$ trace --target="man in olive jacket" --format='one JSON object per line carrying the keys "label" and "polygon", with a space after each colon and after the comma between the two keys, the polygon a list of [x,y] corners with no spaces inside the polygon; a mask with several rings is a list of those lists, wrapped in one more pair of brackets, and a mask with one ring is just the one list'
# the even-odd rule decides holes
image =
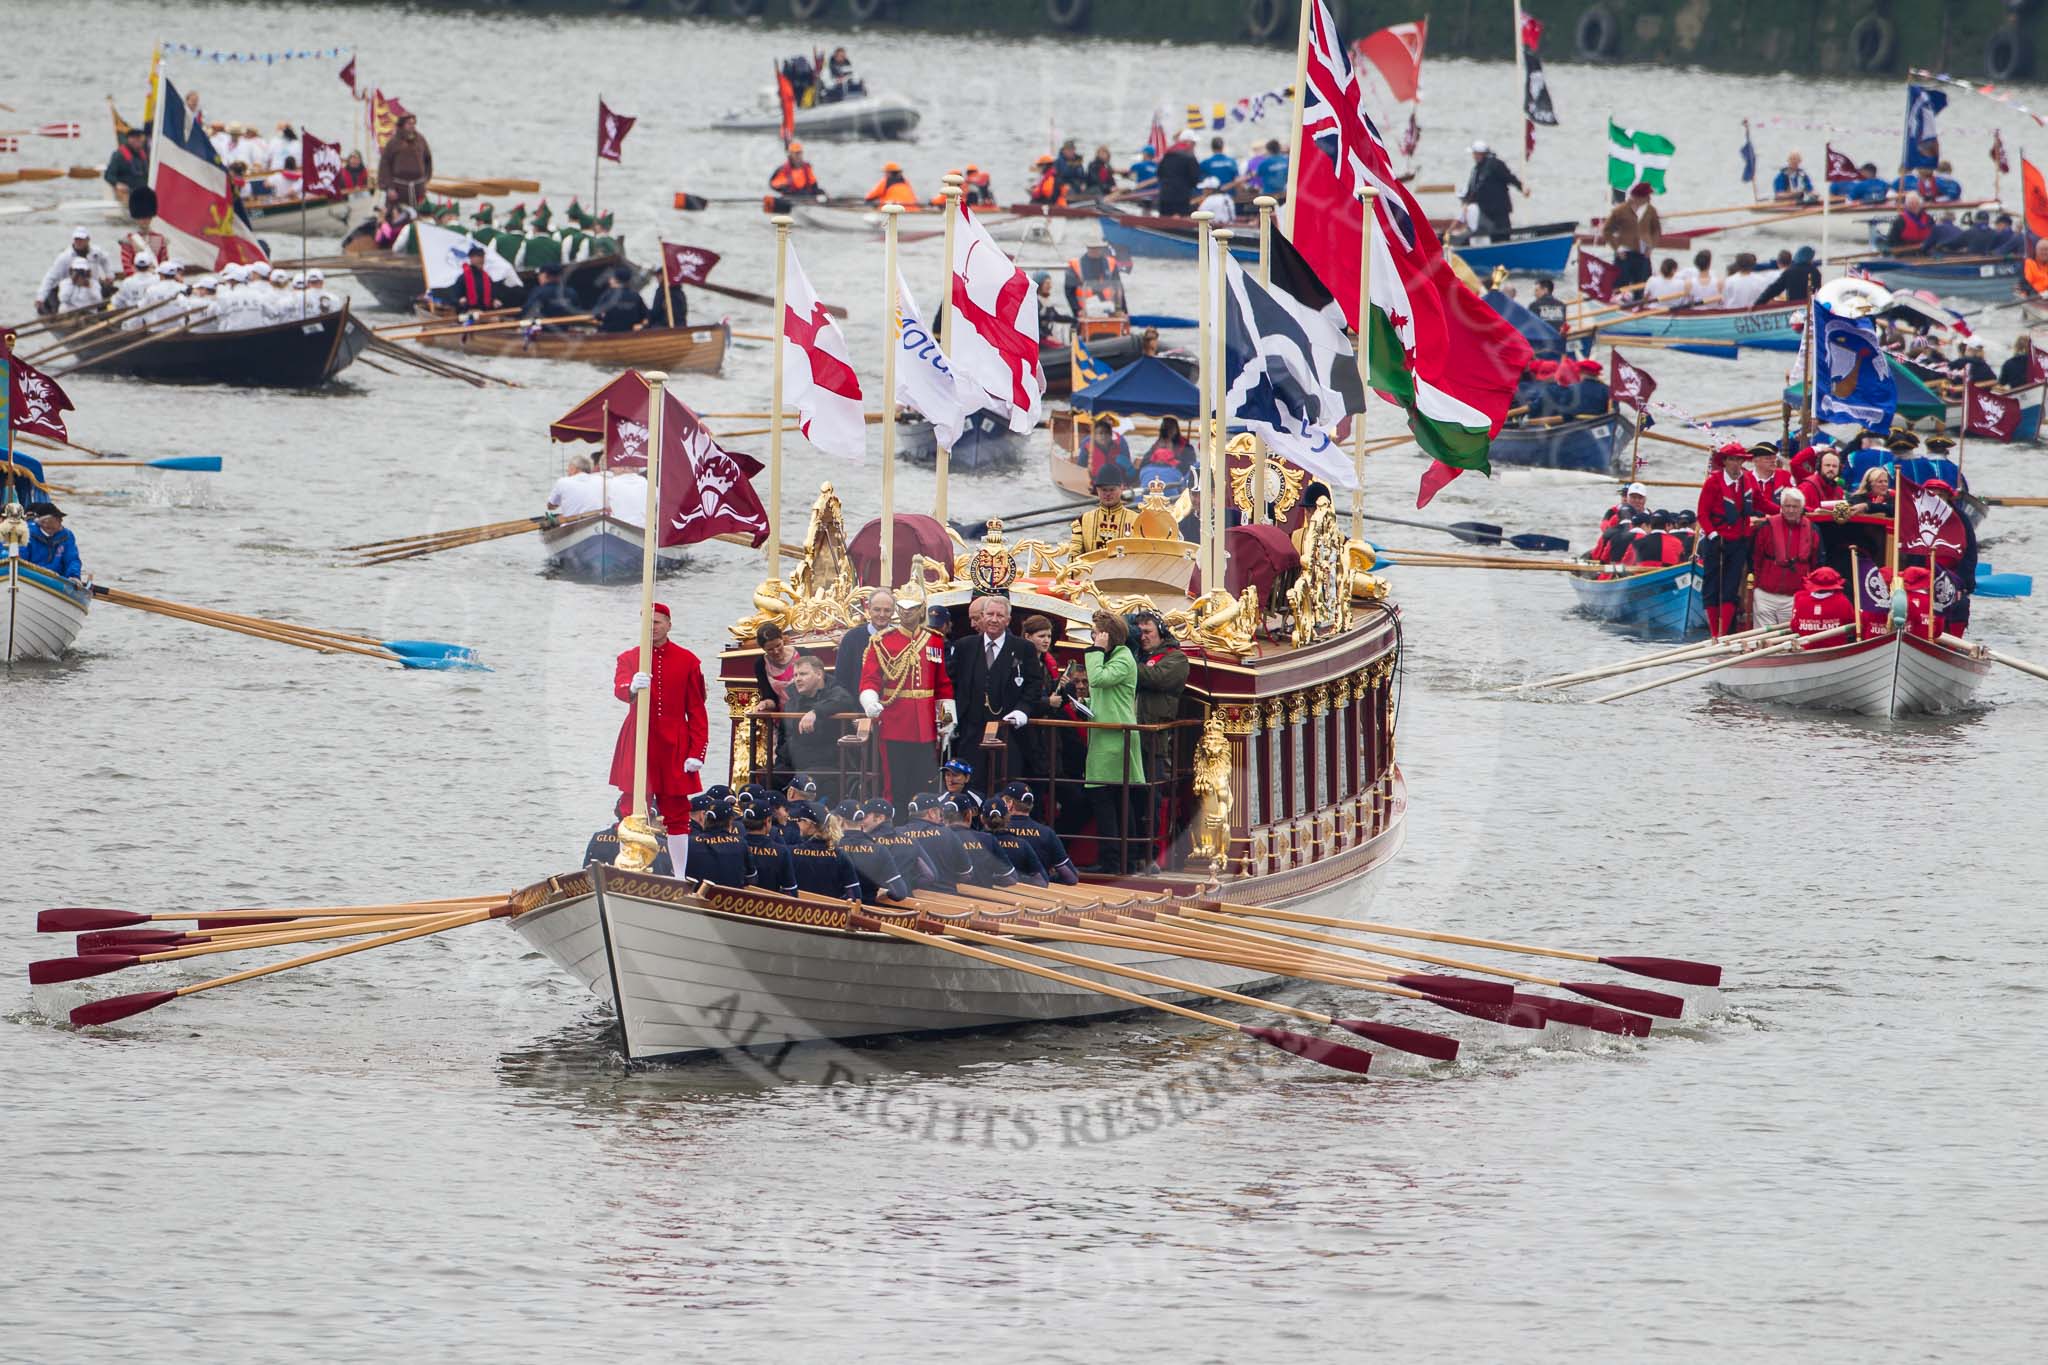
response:
{"label": "man in olive jacket", "polygon": [[[1140,725],[1166,723],[1180,719],[1182,695],[1189,677],[1189,661],[1155,611],[1140,613],[1132,646],[1138,665],[1136,689],[1136,720]],[[1146,775],[1158,805],[1145,813],[1149,817],[1164,806],[1170,776],[1178,788],[1180,775],[1172,762],[1182,750],[1177,730],[1145,732],[1141,742]],[[1156,862],[1179,830],[1163,830],[1155,817],[1144,826],[1154,837]],[[1174,823],[1183,826],[1187,823],[1184,808]]]}

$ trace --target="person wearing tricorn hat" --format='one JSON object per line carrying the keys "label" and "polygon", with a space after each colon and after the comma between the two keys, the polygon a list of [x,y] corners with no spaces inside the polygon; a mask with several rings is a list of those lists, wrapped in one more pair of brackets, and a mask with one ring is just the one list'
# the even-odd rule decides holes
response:
{"label": "person wearing tricorn hat", "polygon": [[939,749],[950,743],[957,719],[952,682],[945,669],[944,642],[924,625],[925,602],[908,587],[897,595],[897,621],[868,642],[860,677],[859,704],[874,724],[880,745],[884,796],[901,802],[932,785],[936,777]]}
{"label": "person wearing tricorn hat", "polygon": [[1092,486],[1098,498],[1097,505],[1089,509],[1073,524],[1072,547],[1075,554],[1091,553],[1132,535],[1137,513],[1123,503],[1123,491],[1126,485],[1125,470],[1121,462],[1112,461],[1093,477]]}
{"label": "person wearing tricorn hat", "polygon": [[634,789],[637,706],[650,706],[646,757],[647,789],[680,832],[690,797],[699,792],[709,734],[705,682],[700,662],[693,653],[670,639],[671,615],[665,603],[653,605],[650,671],[641,672],[638,645],[619,654],[615,665],[614,696],[629,705],[616,740],[609,781],[630,797]]}
{"label": "person wearing tricorn hat", "polygon": [[[1793,634],[1805,637],[1854,622],[1855,612],[1841,577],[1834,569],[1822,565],[1808,573],[1793,600],[1791,616]],[[1840,636],[1807,648],[1817,648],[1844,642]]]}
{"label": "person wearing tricorn hat", "polygon": [[1747,496],[1741,465],[1751,457],[1741,443],[1731,442],[1716,449],[1710,456],[1710,470],[1703,484],[1697,508],[1702,538],[1700,547],[1703,575],[1703,593],[1709,630],[1715,638],[1734,632],[1745,572],[1748,568],[1752,517],[1758,513]]}
{"label": "person wearing tricorn hat", "polygon": [[1757,511],[1754,515],[1768,517],[1780,504],[1780,494],[1787,488],[1794,487],[1795,482],[1790,472],[1781,467],[1779,449],[1775,442],[1763,441],[1750,446],[1751,468],[1744,475],[1745,486]]}
{"label": "person wearing tricorn hat", "polygon": [[28,503],[25,510],[32,519],[29,542],[21,549],[21,556],[25,561],[75,582],[83,579],[82,564],[74,534],[64,526],[65,515],[57,505],[47,499]]}

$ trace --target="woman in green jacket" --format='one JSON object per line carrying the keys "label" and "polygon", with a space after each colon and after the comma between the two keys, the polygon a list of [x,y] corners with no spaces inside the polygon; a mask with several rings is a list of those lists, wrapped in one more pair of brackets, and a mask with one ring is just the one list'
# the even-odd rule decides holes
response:
{"label": "woman in green jacket", "polygon": [[[1095,872],[1127,872],[1131,858],[1124,842],[1126,805],[1146,799],[1141,743],[1136,730],[1090,730],[1084,781],[1094,815],[1097,850]],[[1128,629],[1121,615],[1099,610],[1093,616],[1092,644],[1083,657],[1092,720],[1098,725],[1135,726],[1137,662],[1126,646]]]}

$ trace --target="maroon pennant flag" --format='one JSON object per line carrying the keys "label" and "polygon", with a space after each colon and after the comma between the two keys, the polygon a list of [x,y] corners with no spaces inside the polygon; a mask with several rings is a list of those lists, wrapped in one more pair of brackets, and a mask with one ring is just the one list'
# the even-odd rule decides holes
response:
{"label": "maroon pennant flag", "polygon": [[736,533],[747,536],[756,548],[767,540],[768,516],[749,479],[761,466],[756,462],[723,449],[697,418],[672,392],[665,392],[662,437],[659,544],[664,547],[696,543],[718,535]]}
{"label": "maroon pennant flag", "polygon": [[598,125],[598,143],[597,154],[600,158],[612,160],[616,163],[621,161],[621,148],[623,141],[637,120],[611,111],[600,98]]}
{"label": "maroon pennant flag", "polygon": [[1578,259],[1578,283],[1582,295],[1604,302],[1610,302],[1618,285],[1619,269],[1614,263],[1601,259],[1581,249]]}
{"label": "maroon pennant flag", "polygon": [[2030,387],[2042,384],[2048,384],[2048,348],[2029,347],[2026,385]]}
{"label": "maroon pennant flag", "polygon": [[2002,139],[2002,131],[1994,129],[1994,139],[1990,149],[1990,159],[1999,174],[2009,173],[2011,168]]}
{"label": "maroon pennant flag", "polygon": [[2021,404],[2016,397],[1994,394],[1966,382],[1964,400],[1964,434],[2004,442],[2011,441],[2017,430],[2021,414]]}
{"label": "maroon pennant flag", "polygon": [[1613,403],[1628,403],[1640,413],[1658,386],[1653,377],[1624,359],[1617,348],[1611,352],[1610,377],[1610,392]]}
{"label": "maroon pennant flag", "polygon": [[76,409],[65,392],[54,380],[17,356],[9,356],[5,363],[9,374],[8,419],[12,429],[67,443],[68,434],[60,413]]}
{"label": "maroon pennant flag", "polygon": [[1966,537],[1961,516],[1948,502],[1902,475],[1899,482],[1900,553],[1960,556],[1966,551]]}
{"label": "maroon pennant flag", "polygon": [[353,55],[340,71],[337,76],[354,94],[357,90],[356,81],[356,59]]}
{"label": "maroon pennant flag", "polygon": [[1824,179],[1830,183],[1861,180],[1861,169],[1848,157],[1828,144],[1825,148],[1825,170]]}
{"label": "maroon pennant flag", "polygon": [[302,135],[302,150],[300,160],[303,196],[308,199],[333,199],[345,197],[346,191],[342,183],[343,155],[339,144],[324,141],[305,131]]}
{"label": "maroon pennant flag", "polygon": [[664,260],[666,282],[671,285],[682,284],[705,284],[709,274],[720,260],[720,255],[707,249],[662,242],[661,247]]}

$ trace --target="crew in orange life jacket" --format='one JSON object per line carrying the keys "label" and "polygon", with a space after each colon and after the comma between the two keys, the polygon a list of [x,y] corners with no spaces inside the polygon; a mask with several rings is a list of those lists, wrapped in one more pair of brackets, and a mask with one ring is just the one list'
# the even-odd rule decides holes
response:
{"label": "crew in orange life jacket", "polygon": [[1070,259],[1067,265],[1065,289],[1070,309],[1076,317],[1123,314],[1127,309],[1125,292],[1121,280],[1121,265],[1104,244],[1095,242],[1087,247],[1082,257]]}
{"label": "crew in orange life jacket", "polygon": [[1741,444],[1731,442],[1716,449],[1710,456],[1710,471],[1703,484],[1697,509],[1702,536],[1703,594],[1710,632],[1716,638],[1733,632],[1747,566],[1752,517],[1758,512],[1747,497],[1741,467],[1751,456]]}
{"label": "crew in orange life jacket", "polygon": [[432,292],[432,296],[438,301],[466,312],[488,311],[513,301],[500,296],[505,291],[490,277],[485,265],[486,253],[482,245],[472,245],[468,251],[467,260],[456,280]]}
{"label": "crew in orange life jacket", "polygon": [[1030,202],[1034,204],[1065,207],[1068,201],[1068,188],[1053,157],[1041,154],[1034,163],[1034,182],[1029,196]]}
{"label": "crew in orange life jacket", "polygon": [[[1808,573],[1800,590],[1794,595],[1791,624],[1793,633],[1798,636],[1810,635],[1852,623],[1855,618],[1855,610],[1839,574],[1833,569],[1823,566]],[[1848,642],[1844,637],[1838,636],[1810,645],[1806,648],[1822,648]]]}
{"label": "crew in orange life jacket", "polygon": [[918,207],[918,199],[908,182],[899,164],[892,161],[883,166],[883,177],[865,196],[865,202],[879,206],[891,204],[898,204],[910,209]]}
{"label": "crew in orange life jacket", "polygon": [[1776,443],[1765,441],[1748,447],[1753,463],[1752,467],[1744,476],[1744,489],[1757,511],[1752,515],[1767,517],[1779,507],[1779,494],[1783,489],[1795,486],[1791,473],[1779,465],[1779,451]]}
{"label": "crew in orange life jacket", "polygon": [[1620,563],[1628,566],[1651,565],[1672,566],[1686,558],[1680,539],[1672,530],[1673,518],[1669,512],[1659,511],[1652,515],[1649,531],[1635,539],[1624,552]]}
{"label": "crew in orange life jacket", "polygon": [[963,173],[964,202],[970,206],[980,206],[991,205],[995,202],[989,173],[972,163],[968,163]]}
{"label": "crew in orange life jacket", "polygon": [[775,169],[770,178],[770,187],[782,196],[793,199],[824,199],[825,195],[814,169],[805,158],[803,144],[797,140],[788,143],[786,161]]}

